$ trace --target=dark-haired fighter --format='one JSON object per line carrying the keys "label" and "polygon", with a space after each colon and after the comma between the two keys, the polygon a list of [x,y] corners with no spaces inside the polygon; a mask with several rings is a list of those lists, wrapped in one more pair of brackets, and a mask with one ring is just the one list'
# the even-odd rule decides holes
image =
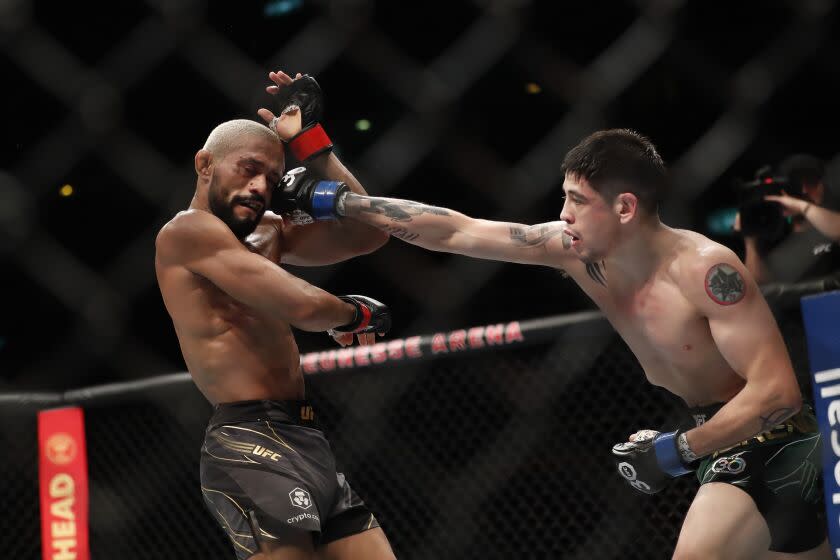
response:
{"label": "dark-haired fighter", "polygon": [[732,251],[694,232],[669,228],[658,219],[658,203],[668,184],[665,165],[650,140],[630,130],[607,130],[592,134],[567,153],[564,161],[566,198],[559,221],[529,226],[470,218],[456,211],[403,200],[361,196],[349,192],[315,198],[309,205],[332,208],[336,214],[369,223],[405,241],[429,249],[488,259],[561,268],[592,298],[634,352],[651,383],[663,387],[682,398],[688,406],[685,423],[671,431],[641,430],[612,449],[619,472],[633,488],[649,494],[660,490],[669,478],[695,471],[702,484],[684,522],[674,556],[680,559],[828,558],[820,503],[820,436],[811,410],[804,406],[786,348],[773,317],[750,274]]}
{"label": "dark-haired fighter", "polygon": [[[284,169],[284,147],[277,133],[285,133],[285,122],[274,122],[276,132],[251,120],[234,120],[217,126],[194,158],[198,184],[191,205],[164,226],[157,237],[155,262],[158,282],[193,380],[214,407],[201,453],[201,483],[206,505],[232,541],[238,559],[281,560],[321,558],[390,560],[395,557],[375,518],[337,470],[334,456],[306,401],[298,350],[290,327],[311,331],[338,330],[369,344],[377,332],[384,333],[391,322],[387,307],[364,296],[334,296],[282,270],[280,262],[304,265],[329,264],[377,249],[388,237],[363,223],[318,222],[296,227],[274,213],[266,213]],[[364,194],[364,190],[327,150],[309,164]]]}

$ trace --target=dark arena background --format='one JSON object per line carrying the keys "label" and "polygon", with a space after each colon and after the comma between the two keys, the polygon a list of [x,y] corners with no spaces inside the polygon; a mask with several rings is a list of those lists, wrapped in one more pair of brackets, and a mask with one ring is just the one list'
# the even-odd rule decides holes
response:
{"label": "dark arena background", "polygon": [[[198,479],[199,449],[211,408],[189,381],[174,331],[155,282],[154,238],[163,224],[188,205],[196,184],[192,158],[216,123],[235,118],[255,118],[258,107],[275,108],[265,90],[269,70],[310,73],[319,80],[326,97],[325,126],[338,155],[373,195],[406,198],[458,209],[472,216],[532,224],[557,219],[562,205],[562,155],[586,135],[601,128],[630,127],[652,137],[673,173],[674,188],[660,213],[668,225],[700,231],[744,256],[744,242],[731,228],[740,197],[735,185],[792,153],[811,153],[828,164],[826,205],[837,208],[840,158],[840,6],[829,0],[743,2],[458,0],[439,1],[301,0],[67,2],[4,0],[0,4],[0,71],[3,83],[0,188],[0,260],[4,299],[0,330],[0,558],[41,559],[37,410],[70,404],[84,408],[90,493],[90,549],[94,560],[234,558],[232,547],[203,505]],[[676,420],[681,403],[647,383],[634,357],[573,282],[554,269],[483,261],[426,251],[393,239],[382,250],[335,266],[286,269],[333,293],[364,293],[388,303],[393,313],[392,345],[348,359],[325,334],[295,332],[316,406],[347,478],[376,513],[399,559],[668,559],[697,481],[686,476],[655,497],[634,493],[615,472],[609,448],[640,427],[658,428]],[[838,287],[831,276],[763,287],[788,343],[805,396],[812,394],[798,296]]]}

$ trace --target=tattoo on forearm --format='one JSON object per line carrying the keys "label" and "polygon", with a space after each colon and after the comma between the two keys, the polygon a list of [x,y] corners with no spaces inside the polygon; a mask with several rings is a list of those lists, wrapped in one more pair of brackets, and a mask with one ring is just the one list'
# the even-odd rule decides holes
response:
{"label": "tattoo on forearm", "polygon": [[413,241],[419,238],[421,234],[414,232],[410,232],[404,228],[389,225],[385,225],[380,228],[390,235],[402,240],[409,241]]}
{"label": "tattoo on forearm", "polygon": [[594,281],[603,286],[606,287],[607,284],[605,274],[605,262],[601,261],[599,264],[598,262],[592,263],[586,263],[586,272]]}
{"label": "tattoo on forearm", "polygon": [[764,416],[759,417],[762,422],[761,432],[767,431],[780,424],[795,414],[795,410],[791,408],[781,408],[771,412]]}
{"label": "tattoo on forearm", "polygon": [[536,247],[545,245],[548,240],[563,233],[562,227],[558,226],[551,226],[544,224],[540,224],[526,227],[510,226],[510,237],[514,244],[523,247]]}
{"label": "tattoo on forearm", "polygon": [[449,210],[412,201],[373,197],[364,197],[356,195],[347,195],[344,204],[345,215],[352,216],[362,213],[370,213],[382,215],[396,222],[411,222],[413,217],[423,214],[431,214],[445,216],[451,215]]}

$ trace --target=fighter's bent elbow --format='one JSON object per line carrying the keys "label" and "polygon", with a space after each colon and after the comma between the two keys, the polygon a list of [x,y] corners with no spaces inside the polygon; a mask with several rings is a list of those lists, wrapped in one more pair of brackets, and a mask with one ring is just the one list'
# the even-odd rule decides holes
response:
{"label": "fighter's bent elbow", "polygon": [[797,413],[801,409],[803,402],[802,395],[798,384],[794,378],[775,386],[770,393],[770,397],[765,407],[769,410],[787,411],[791,416]]}
{"label": "fighter's bent elbow", "polygon": [[797,385],[796,390],[789,391],[789,394],[786,399],[787,407],[791,410],[792,414],[796,414],[801,410],[803,403],[803,399],[800,391]]}

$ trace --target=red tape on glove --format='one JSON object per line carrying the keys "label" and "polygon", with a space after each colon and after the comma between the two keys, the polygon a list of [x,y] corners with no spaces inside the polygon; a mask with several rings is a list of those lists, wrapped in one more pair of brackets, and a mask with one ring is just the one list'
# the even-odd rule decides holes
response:
{"label": "red tape on glove", "polygon": [[332,149],[333,145],[320,123],[316,124],[300,132],[289,141],[288,145],[293,155],[298,161],[303,162],[316,156],[324,152]]}
{"label": "red tape on glove", "polygon": [[362,317],[360,323],[354,332],[360,331],[366,328],[369,324],[372,316],[371,311],[366,305],[360,305],[359,308],[361,311]]}

